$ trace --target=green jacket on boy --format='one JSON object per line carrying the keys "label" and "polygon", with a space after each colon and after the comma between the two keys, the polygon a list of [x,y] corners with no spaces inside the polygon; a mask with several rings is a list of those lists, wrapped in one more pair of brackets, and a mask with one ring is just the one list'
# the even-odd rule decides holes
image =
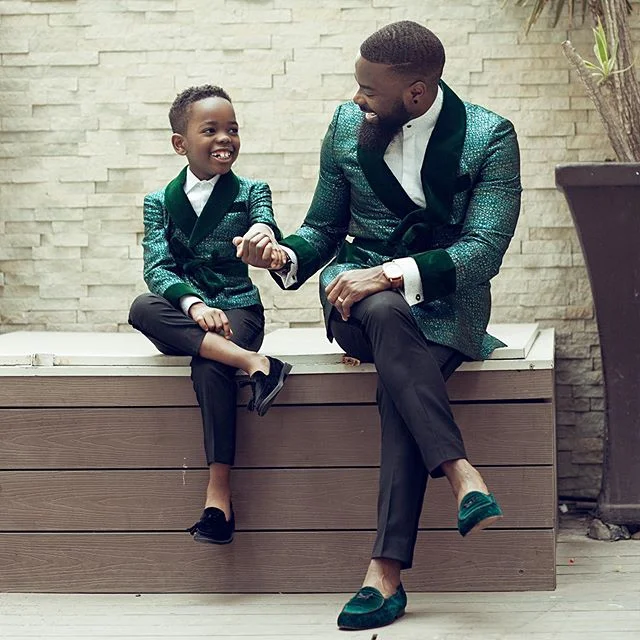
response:
{"label": "green jacket on boy", "polygon": [[201,214],[197,216],[184,190],[186,168],[164,188],[144,197],[144,278],[151,292],[166,298],[178,309],[181,296],[195,295],[209,306],[224,309],[246,307],[261,303],[258,290],[249,279],[247,265],[235,257],[236,250],[232,242],[234,236],[243,235],[254,223],[264,223],[273,229],[278,240],[281,235],[273,217],[270,187],[266,183],[237,176],[231,171],[220,176]]}
{"label": "green jacket on boy", "polygon": [[337,108],[322,145],[319,179],[311,206],[300,229],[280,242],[295,252],[298,262],[296,289],[327,262],[320,277],[320,293],[327,322],[331,307],[323,290],[340,272],[377,266],[394,258],[411,257],[415,259],[421,278],[424,300],[410,308],[424,336],[431,341],[455,348],[471,359],[484,359],[502,342],[486,333],[491,305],[489,280],[497,274],[516,225],[520,206],[519,151],[515,131],[509,121],[479,106],[461,101],[442,81],[443,107],[428,144],[421,171],[422,183],[427,205],[422,209],[409,198],[383,159],[384,149],[377,154],[358,146],[358,134],[364,115],[355,103],[344,103]]}

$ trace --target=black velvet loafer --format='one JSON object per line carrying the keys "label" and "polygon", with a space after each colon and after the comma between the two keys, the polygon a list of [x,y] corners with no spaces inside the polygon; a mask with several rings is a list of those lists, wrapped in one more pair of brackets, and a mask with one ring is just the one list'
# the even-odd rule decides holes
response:
{"label": "black velvet loafer", "polygon": [[404,615],[407,602],[407,596],[401,583],[395,594],[385,599],[375,587],[363,587],[356,594],[344,607],[339,615],[337,622],[339,629],[346,630],[362,630],[380,627],[388,625]]}
{"label": "black velvet loafer", "polygon": [[228,522],[223,511],[214,507],[209,507],[204,509],[203,513],[199,521],[185,531],[192,535],[195,541],[214,544],[228,544],[232,542],[235,528],[235,520],[232,506],[231,508],[231,517]]}
{"label": "black velvet loafer", "polygon": [[253,398],[250,403],[250,407],[255,409],[259,416],[264,416],[268,410],[278,394],[282,389],[286,378],[292,369],[292,365],[275,358],[267,356],[270,364],[270,369],[267,375],[260,371],[254,373],[250,378],[253,388]]}
{"label": "black velvet loafer", "polygon": [[466,494],[462,500],[458,514],[458,530],[463,537],[473,532],[481,530],[490,526],[503,517],[502,511],[493,494],[487,494],[477,491],[473,491]]}

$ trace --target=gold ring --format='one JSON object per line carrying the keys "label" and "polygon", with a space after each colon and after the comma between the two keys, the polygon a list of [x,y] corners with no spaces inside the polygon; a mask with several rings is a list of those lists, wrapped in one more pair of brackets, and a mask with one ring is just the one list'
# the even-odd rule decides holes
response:
{"label": "gold ring", "polygon": [[344,304],[344,299],[340,297],[339,298],[338,296],[337,301],[342,304],[343,302]]}

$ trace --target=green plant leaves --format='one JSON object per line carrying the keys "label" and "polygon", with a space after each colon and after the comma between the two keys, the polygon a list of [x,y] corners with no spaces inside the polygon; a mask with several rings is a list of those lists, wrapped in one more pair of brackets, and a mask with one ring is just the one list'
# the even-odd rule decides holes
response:
{"label": "green plant leaves", "polygon": [[597,83],[602,84],[614,74],[621,73],[631,68],[616,70],[618,48],[619,44],[617,40],[611,43],[608,42],[606,32],[600,19],[598,17],[598,22],[596,27],[592,29],[594,35],[595,43],[593,49],[598,64],[595,64],[587,60],[583,60],[586,67],[591,71],[593,76],[597,78]]}

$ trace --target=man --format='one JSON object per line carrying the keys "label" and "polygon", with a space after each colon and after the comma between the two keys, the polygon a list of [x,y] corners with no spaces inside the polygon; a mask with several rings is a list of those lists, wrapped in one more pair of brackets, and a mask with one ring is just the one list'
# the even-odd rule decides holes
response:
{"label": "man", "polygon": [[[312,203],[300,230],[280,242],[291,259],[273,277],[285,288],[296,289],[327,262],[320,276],[320,292],[329,339],[335,338],[349,356],[375,363],[379,377],[377,401],[381,418],[382,436],[377,537],[362,589],[346,604],[337,621],[341,629],[367,629],[391,623],[405,612],[406,598],[401,582],[401,570],[411,567],[427,477],[446,476],[458,501],[458,528],[462,535],[487,527],[501,517],[501,510],[478,471],[467,461],[462,438],[451,412],[444,382],[463,360],[486,358],[501,342],[485,333],[490,313],[490,279],[496,275],[515,228],[520,206],[519,150],[512,123],[481,107],[463,102],[440,80],[445,60],[443,45],[433,33],[415,22],[403,21],[383,27],[364,41],[354,67],[358,89],[352,101],[337,108],[322,146],[319,180]],[[268,236],[251,233],[235,240],[238,256],[253,266],[269,267]]]}

